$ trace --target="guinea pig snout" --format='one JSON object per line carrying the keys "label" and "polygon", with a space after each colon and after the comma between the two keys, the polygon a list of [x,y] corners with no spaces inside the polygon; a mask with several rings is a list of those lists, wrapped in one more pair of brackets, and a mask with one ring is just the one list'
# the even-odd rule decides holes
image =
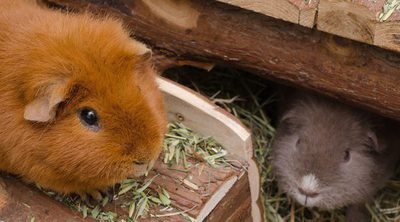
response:
{"label": "guinea pig snout", "polygon": [[147,162],[142,160],[137,160],[133,161],[133,164],[136,165],[142,165],[147,164]]}
{"label": "guinea pig snout", "polygon": [[135,162],[137,161],[134,161],[133,166],[133,171],[132,176],[137,177],[139,177],[145,175],[148,171],[148,163],[144,163],[140,162],[140,164],[136,164]]}
{"label": "guinea pig snout", "polygon": [[144,175],[149,171],[151,170],[155,162],[155,160],[148,161],[146,160],[136,160],[132,162],[134,170],[133,176],[138,177]]}
{"label": "guinea pig snout", "polygon": [[309,198],[313,198],[319,195],[319,181],[314,174],[308,174],[304,176],[301,179],[300,186],[299,184],[298,190],[300,194],[305,196]]}
{"label": "guinea pig snout", "polygon": [[301,180],[297,188],[297,190],[294,194],[294,196],[299,203],[305,206],[310,207],[316,206],[320,200],[320,188],[319,181],[314,174],[308,174],[302,177],[301,176]]}

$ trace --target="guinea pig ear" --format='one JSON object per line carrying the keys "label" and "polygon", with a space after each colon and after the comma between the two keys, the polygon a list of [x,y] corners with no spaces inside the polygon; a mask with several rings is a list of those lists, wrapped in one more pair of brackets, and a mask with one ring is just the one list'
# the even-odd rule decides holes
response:
{"label": "guinea pig ear", "polygon": [[297,118],[291,113],[286,113],[280,120],[278,125],[279,131],[282,135],[291,135],[295,133],[300,127],[300,124]]}
{"label": "guinea pig ear", "polygon": [[145,45],[141,43],[138,43],[137,42],[135,51],[136,51],[135,55],[140,57],[138,63],[141,64],[147,64],[151,61],[152,57],[152,50],[150,49]]}
{"label": "guinea pig ear", "polygon": [[141,43],[137,43],[136,46],[136,52],[137,52],[136,54],[144,58],[148,57],[151,58],[152,53],[151,49],[150,49],[145,45]]}
{"label": "guinea pig ear", "polygon": [[140,55],[139,63],[143,64],[147,64],[146,65],[150,63],[152,59],[152,51],[150,50],[146,52],[145,53]]}
{"label": "guinea pig ear", "polygon": [[380,144],[379,143],[376,135],[373,131],[369,131],[367,134],[368,140],[368,146],[373,149],[373,151],[377,152],[379,153],[383,151],[384,147]]}
{"label": "guinea pig ear", "polygon": [[66,96],[66,91],[67,93],[66,86],[67,84],[64,82],[60,82],[47,87],[44,93],[38,96],[25,106],[24,117],[25,120],[37,122],[48,122],[54,119],[58,105],[65,100]]}
{"label": "guinea pig ear", "polygon": [[152,63],[151,64],[152,56],[152,51],[144,45],[140,44],[135,46],[137,47],[131,52],[122,56],[121,60],[123,65],[124,64],[125,64],[131,67],[136,70],[143,70],[148,68]]}

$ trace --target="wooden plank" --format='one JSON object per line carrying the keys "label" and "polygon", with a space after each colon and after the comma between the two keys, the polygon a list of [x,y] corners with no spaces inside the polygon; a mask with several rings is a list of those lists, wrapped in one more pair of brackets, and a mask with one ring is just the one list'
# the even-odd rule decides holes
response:
{"label": "wooden plank", "polygon": [[195,0],[191,1],[185,1],[187,10],[194,10],[200,13],[195,27],[184,28],[171,24],[172,20],[167,21],[159,14],[153,14],[155,10],[149,10],[148,6],[139,0],[134,1],[124,0],[108,0],[109,4],[104,4],[100,1],[74,0],[48,0],[55,4],[59,4],[77,9],[88,9],[101,13],[109,13],[122,18],[135,34],[136,37],[151,45],[156,52],[164,53],[168,56],[186,60],[211,61],[216,64],[229,65],[247,70],[276,81],[283,82],[317,91],[349,103],[356,104],[379,114],[400,120],[400,91],[398,87],[400,83],[400,56],[394,53],[319,32],[311,30],[217,2]]}
{"label": "wooden plank", "polygon": [[[379,2],[372,2],[365,0],[357,0],[356,3],[365,5],[369,10],[373,12],[377,12],[378,17],[377,20],[378,21],[376,27],[375,26],[374,44],[381,47],[394,50],[396,51],[400,51],[400,0],[391,0],[392,4],[396,4],[396,10],[391,10],[394,8],[389,8],[388,0],[383,3]],[[389,10],[384,10],[385,5]],[[381,19],[380,16],[384,16]]]}
{"label": "wooden plank", "polygon": [[315,22],[315,18],[317,9],[317,1],[313,0],[309,1],[299,0],[243,0],[218,0],[218,1],[238,6],[242,8],[250,10],[273,17],[308,27],[313,27]]}
{"label": "wooden plank", "polygon": [[[400,10],[384,10],[384,6],[387,1],[381,0],[374,1],[366,0],[356,0],[352,1],[340,0],[320,0],[318,8],[318,14],[317,29],[351,39],[398,51],[400,51]],[[398,1],[398,7],[400,8],[400,1]]]}
{"label": "wooden plank", "polygon": [[247,194],[250,192],[249,187],[249,180],[244,176],[239,179],[237,184],[235,185],[235,189],[231,189],[226,195],[224,200],[220,202],[218,207],[206,218],[205,222],[219,221],[232,222],[240,221],[243,222],[247,222],[254,221],[251,217],[251,197]]}
{"label": "wooden plank", "polygon": [[299,19],[298,24],[306,27],[310,27],[311,28],[315,26],[317,14],[317,10],[318,2],[320,0],[289,0],[299,8]]}
{"label": "wooden plank", "polygon": [[355,4],[351,2],[342,0],[321,0],[318,9],[318,18],[317,29],[327,32],[332,33],[348,38],[371,44],[373,44],[374,39],[375,19],[375,14],[371,12],[368,8],[363,5]]}
{"label": "wooden plank", "polygon": [[[351,39],[393,50],[400,51],[400,35],[398,30],[400,29],[400,1],[396,0],[315,0],[217,0],[219,1],[263,14],[272,17],[308,27],[312,27],[316,24],[316,29]],[[398,9],[390,10],[395,8],[396,5]]]}

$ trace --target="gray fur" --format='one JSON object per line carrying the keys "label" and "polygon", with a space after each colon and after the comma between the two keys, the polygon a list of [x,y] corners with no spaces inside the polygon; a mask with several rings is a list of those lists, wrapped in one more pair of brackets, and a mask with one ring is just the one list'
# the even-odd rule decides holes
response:
{"label": "gray fur", "polygon": [[[293,197],[297,194],[302,175],[313,173],[321,184],[318,190],[319,199],[314,206],[323,209],[333,209],[355,204],[363,203],[372,199],[374,194],[383,186],[385,182],[392,174],[400,156],[399,140],[396,135],[400,128],[394,123],[390,123],[382,118],[379,118],[331,100],[307,93],[298,93],[296,97],[286,100],[285,108],[278,124],[277,134],[273,143],[272,162],[274,172],[280,188]],[[350,159],[345,161],[346,149],[350,151]],[[296,144],[299,137],[300,143]]]}

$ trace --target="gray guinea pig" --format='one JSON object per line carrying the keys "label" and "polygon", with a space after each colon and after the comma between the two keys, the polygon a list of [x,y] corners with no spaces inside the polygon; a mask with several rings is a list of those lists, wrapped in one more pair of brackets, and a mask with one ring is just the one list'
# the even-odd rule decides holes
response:
{"label": "gray guinea pig", "polygon": [[397,135],[400,129],[397,123],[366,113],[319,96],[304,92],[300,92],[285,101],[285,107],[278,123],[277,134],[273,142],[272,163],[274,173],[281,189],[286,192],[299,203],[307,207],[315,207],[327,210],[348,206],[346,214],[347,221],[365,221],[369,219],[363,203],[370,201],[378,190],[383,187],[385,182],[393,173],[400,156],[400,142]]}

